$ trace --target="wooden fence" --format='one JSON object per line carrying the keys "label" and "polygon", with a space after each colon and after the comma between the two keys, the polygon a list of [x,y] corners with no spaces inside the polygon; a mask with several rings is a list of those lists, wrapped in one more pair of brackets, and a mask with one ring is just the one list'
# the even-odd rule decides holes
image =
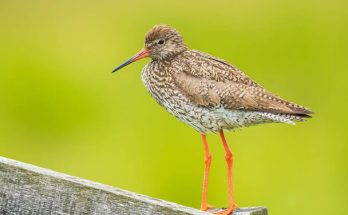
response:
{"label": "wooden fence", "polygon": [[[51,214],[53,215],[88,214],[103,215],[129,215],[133,214],[146,215],[164,215],[168,214],[183,215],[203,215],[210,214],[198,210],[162,200],[153,198],[94,182],[56,172],[6,158],[0,156],[0,215],[42,215]],[[267,209],[263,207],[251,207],[247,208],[242,208],[233,214],[237,215],[267,215]]]}

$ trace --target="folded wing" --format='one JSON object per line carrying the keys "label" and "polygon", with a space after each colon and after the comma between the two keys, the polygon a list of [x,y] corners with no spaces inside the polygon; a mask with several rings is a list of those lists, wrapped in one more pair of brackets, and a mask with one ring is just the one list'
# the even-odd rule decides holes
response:
{"label": "folded wing", "polygon": [[174,74],[174,78],[176,85],[182,93],[184,93],[194,104],[205,107],[217,107],[221,106],[227,109],[236,110],[244,110],[297,115],[306,117],[313,112],[299,105],[287,101],[267,91],[235,67],[222,60],[209,55],[194,51],[190,51],[188,54],[195,55],[195,61],[193,62],[187,61],[188,64],[180,69]]}

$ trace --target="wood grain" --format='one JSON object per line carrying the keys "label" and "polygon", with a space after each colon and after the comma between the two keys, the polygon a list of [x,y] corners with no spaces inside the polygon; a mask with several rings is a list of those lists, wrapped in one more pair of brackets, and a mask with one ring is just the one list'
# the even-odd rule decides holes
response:
{"label": "wood grain", "polygon": [[[200,215],[209,214],[195,209],[138,194],[109,186],[56,172],[6,158],[0,156],[0,214],[8,215],[37,214],[54,214],[61,215],[80,214],[107,215],[124,214],[159,215],[163,214],[192,215]],[[253,207],[251,208],[242,208],[234,214],[239,215],[267,215],[267,209],[262,207]]]}

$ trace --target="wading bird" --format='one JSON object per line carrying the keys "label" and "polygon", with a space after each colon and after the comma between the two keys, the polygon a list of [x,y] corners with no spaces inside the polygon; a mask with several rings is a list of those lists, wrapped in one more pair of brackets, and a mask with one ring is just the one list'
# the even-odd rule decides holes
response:
{"label": "wading bird", "polygon": [[287,101],[267,91],[237,68],[223,60],[202,52],[190,49],[186,46],[180,34],[173,28],[166,25],[155,25],[145,36],[145,47],[131,58],[113,70],[113,73],[131,63],[149,56],[152,60],[142,69],[142,80],[146,88],[155,100],[170,113],[183,122],[189,125],[201,134],[204,146],[205,164],[202,197],[201,210],[207,211],[210,207],[207,202],[207,192],[209,171],[211,162],[211,156],[206,137],[206,132],[219,132],[226,154],[225,158],[227,163],[229,205],[226,210],[214,213],[227,215],[233,212],[236,207],[233,194],[233,179],[232,174],[233,158],[224,135],[224,130],[231,130],[252,125],[275,122],[292,124],[296,121],[302,121],[313,112],[301,106]]}

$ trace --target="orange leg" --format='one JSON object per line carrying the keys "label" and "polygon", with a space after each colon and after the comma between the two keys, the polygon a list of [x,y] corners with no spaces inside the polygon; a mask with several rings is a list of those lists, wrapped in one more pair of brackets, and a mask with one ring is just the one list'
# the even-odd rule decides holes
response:
{"label": "orange leg", "polygon": [[202,195],[201,210],[206,211],[210,208],[213,206],[208,205],[207,200],[207,195],[208,181],[210,168],[211,162],[211,154],[208,147],[208,143],[205,134],[202,134],[201,133],[204,146],[204,150],[205,166],[204,172],[203,187]]}
{"label": "orange leg", "polygon": [[230,150],[224,135],[223,130],[220,130],[220,136],[223,143],[224,148],[226,153],[225,158],[227,163],[228,177],[228,188],[229,204],[228,208],[226,210],[218,212],[215,213],[217,214],[221,214],[225,215],[232,214],[232,213],[237,207],[237,206],[234,201],[233,190],[233,177],[232,173],[233,163],[233,158],[231,150]]}

